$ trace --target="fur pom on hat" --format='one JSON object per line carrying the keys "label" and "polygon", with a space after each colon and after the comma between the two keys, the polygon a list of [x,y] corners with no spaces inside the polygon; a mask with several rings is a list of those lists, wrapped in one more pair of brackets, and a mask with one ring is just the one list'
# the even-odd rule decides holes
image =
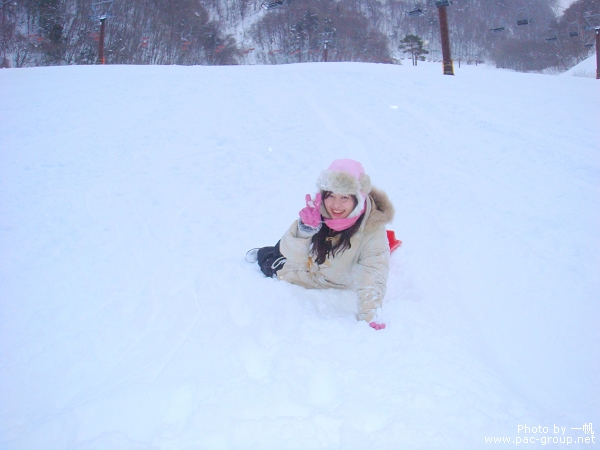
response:
{"label": "fur pom on hat", "polygon": [[328,168],[319,175],[317,182],[317,187],[323,191],[330,191],[336,194],[347,195],[354,195],[363,198],[371,192],[371,183],[370,178],[365,172],[361,163],[350,159],[337,159]]}
{"label": "fur pom on hat", "polygon": [[[319,176],[316,184],[319,190],[324,191],[329,191],[335,194],[356,196],[358,201],[356,214],[361,212],[366,197],[371,191],[371,182],[370,178],[365,172],[361,163],[350,159],[337,159],[331,164],[328,169],[322,172]],[[356,215],[354,210],[349,217]]]}

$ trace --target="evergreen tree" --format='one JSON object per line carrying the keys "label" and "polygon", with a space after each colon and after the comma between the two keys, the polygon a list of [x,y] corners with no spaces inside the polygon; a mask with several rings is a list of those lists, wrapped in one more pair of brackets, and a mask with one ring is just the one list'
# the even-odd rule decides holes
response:
{"label": "evergreen tree", "polygon": [[413,66],[416,66],[419,59],[424,60],[424,55],[429,54],[429,52],[423,48],[424,42],[420,37],[415,35],[410,34],[405,36],[400,43],[399,48],[401,50],[405,53],[409,53],[411,55]]}

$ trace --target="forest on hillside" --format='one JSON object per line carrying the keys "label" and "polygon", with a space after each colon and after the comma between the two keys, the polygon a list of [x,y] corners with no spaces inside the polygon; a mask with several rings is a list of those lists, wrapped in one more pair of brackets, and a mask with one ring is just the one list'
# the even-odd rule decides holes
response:
{"label": "forest on hillside", "polygon": [[[0,0],[2,9],[0,61],[3,67],[22,67],[98,63],[101,18],[105,18],[105,61],[109,64],[171,64],[190,65],[277,64],[314,61],[351,61],[395,63],[406,56],[398,46],[407,35],[419,36],[427,50],[427,59],[441,60],[441,51],[438,8],[435,1],[377,0],[122,0]],[[520,71],[565,70],[583,60],[595,50],[592,26],[600,24],[600,0],[578,0],[565,10],[559,9],[556,0],[454,0],[447,8],[453,60],[468,63],[485,62]]]}

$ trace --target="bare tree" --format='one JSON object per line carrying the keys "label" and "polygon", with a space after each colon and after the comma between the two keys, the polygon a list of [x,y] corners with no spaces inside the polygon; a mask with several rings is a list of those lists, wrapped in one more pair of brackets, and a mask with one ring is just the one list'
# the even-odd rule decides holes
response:
{"label": "bare tree", "polygon": [[[240,62],[283,63],[323,60],[326,43],[329,61],[358,61],[389,62],[401,56],[403,50],[390,45],[408,35],[419,36],[432,59],[440,58],[441,51],[437,10],[429,0],[286,0],[282,7],[266,12],[260,8],[261,0],[114,0],[112,15],[107,21],[105,51],[107,62],[113,64],[233,64]],[[590,33],[585,27],[585,14],[598,13],[599,0],[576,0],[559,19],[555,13],[557,0],[471,0],[456,2],[448,10],[452,54],[468,60],[488,59],[501,67],[510,67],[519,70],[538,70],[555,65],[565,68],[576,63],[589,54]],[[2,16],[0,39],[0,65],[17,67],[56,64],[94,64],[97,56],[99,23],[89,19],[92,14],[90,0],[0,0]],[[245,49],[239,49],[235,36],[239,36]],[[406,14],[417,8],[421,14]]]}

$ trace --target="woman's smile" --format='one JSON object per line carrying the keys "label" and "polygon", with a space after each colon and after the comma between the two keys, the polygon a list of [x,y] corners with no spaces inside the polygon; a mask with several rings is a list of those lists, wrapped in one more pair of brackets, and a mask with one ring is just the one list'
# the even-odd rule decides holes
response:
{"label": "woman's smile", "polygon": [[349,196],[342,195],[338,194],[330,194],[324,201],[325,207],[330,216],[334,219],[343,219],[348,217],[355,207],[353,199]]}

